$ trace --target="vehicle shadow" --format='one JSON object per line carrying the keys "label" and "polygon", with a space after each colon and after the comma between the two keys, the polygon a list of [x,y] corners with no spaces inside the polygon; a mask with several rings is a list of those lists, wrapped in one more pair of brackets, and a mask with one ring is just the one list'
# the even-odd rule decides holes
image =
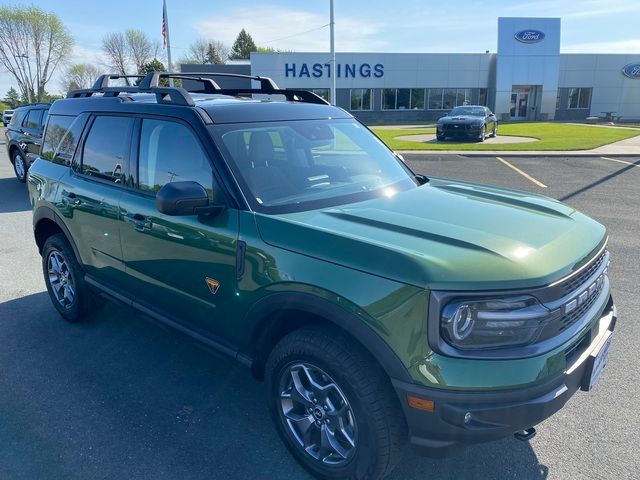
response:
{"label": "vehicle shadow", "polygon": [[592,189],[632,169],[637,168],[640,164],[640,160],[637,160],[632,164],[622,167],[618,170],[599,179],[573,192],[566,194],[558,199],[563,202]]}
{"label": "vehicle shadow", "polygon": [[[129,308],[108,304],[85,324],[66,324],[52,307],[46,291],[0,303],[0,466],[5,478],[149,478],[157,479],[254,478],[293,479],[310,478],[295,462],[280,441],[271,423],[264,400],[264,386],[253,380],[246,368],[196,345],[190,338],[144,319]],[[418,457],[409,452],[390,479],[497,478],[544,479],[548,473],[528,444],[509,439],[500,442],[474,447],[452,459],[436,460]]]}
{"label": "vehicle shadow", "polygon": [[31,210],[31,206],[28,198],[28,194],[26,185],[20,182],[14,177],[10,177],[8,178],[0,178],[0,213],[17,212]]}

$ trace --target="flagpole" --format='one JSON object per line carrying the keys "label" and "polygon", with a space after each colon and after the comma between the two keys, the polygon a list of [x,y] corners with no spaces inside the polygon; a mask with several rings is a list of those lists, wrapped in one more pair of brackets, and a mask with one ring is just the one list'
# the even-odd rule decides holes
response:
{"label": "flagpole", "polygon": [[[165,25],[166,35],[167,60],[168,63],[167,70],[170,74],[172,71],[172,65],[171,54],[170,39],[169,26],[168,15],[167,11],[166,0],[163,0],[163,13]],[[169,78],[169,83],[172,88],[174,83],[172,78]]]}

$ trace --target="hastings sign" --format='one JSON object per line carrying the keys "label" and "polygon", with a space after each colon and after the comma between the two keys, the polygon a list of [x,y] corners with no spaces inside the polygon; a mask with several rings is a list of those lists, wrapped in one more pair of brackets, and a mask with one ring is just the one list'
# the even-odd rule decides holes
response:
{"label": "hastings sign", "polygon": [[625,65],[622,69],[622,73],[626,76],[633,79],[640,79],[640,63],[632,63]]}
{"label": "hastings sign", "polygon": [[544,32],[537,30],[523,30],[518,32],[514,35],[515,39],[523,43],[536,43],[540,42],[544,40],[545,36]]}

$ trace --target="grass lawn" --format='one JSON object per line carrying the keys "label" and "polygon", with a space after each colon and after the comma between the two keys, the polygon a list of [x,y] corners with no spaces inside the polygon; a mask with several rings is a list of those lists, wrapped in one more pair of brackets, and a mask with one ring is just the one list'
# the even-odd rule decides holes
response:
{"label": "grass lawn", "polygon": [[536,123],[523,123],[501,124],[499,128],[499,135],[508,135],[528,137],[533,137],[540,140],[524,143],[505,144],[481,143],[470,141],[461,142],[449,141],[442,143],[424,143],[395,139],[400,136],[435,133],[435,128],[417,129],[395,129],[391,130],[371,128],[392,150],[510,150],[515,151],[538,150],[587,150],[638,135],[640,134],[633,129],[613,128],[607,128],[557,123]]}

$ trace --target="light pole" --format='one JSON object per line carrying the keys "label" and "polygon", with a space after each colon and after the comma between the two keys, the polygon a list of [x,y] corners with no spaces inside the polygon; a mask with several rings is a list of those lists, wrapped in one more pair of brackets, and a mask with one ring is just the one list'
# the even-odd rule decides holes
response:
{"label": "light pole", "polygon": [[337,76],[336,63],[335,47],[334,36],[334,1],[330,0],[330,43],[331,65],[331,93],[330,97],[331,101],[331,104],[336,105],[336,80]]}

